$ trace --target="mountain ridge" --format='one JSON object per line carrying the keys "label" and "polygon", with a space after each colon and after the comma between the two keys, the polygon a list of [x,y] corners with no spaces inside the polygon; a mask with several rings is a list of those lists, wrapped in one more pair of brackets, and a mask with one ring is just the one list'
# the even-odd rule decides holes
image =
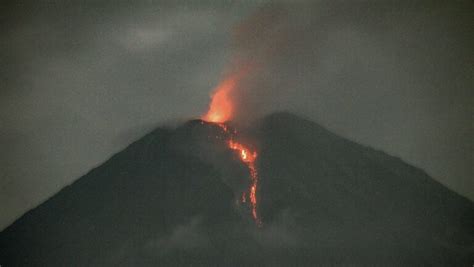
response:
{"label": "mountain ridge", "polygon": [[473,245],[474,213],[473,203],[438,183],[421,170],[405,163],[399,159],[342,138],[315,123],[286,112],[278,112],[263,118],[237,136],[255,146],[258,152],[257,166],[260,178],[258,192],[263,229],[256,228],[245,207],[237,202],[239,194],[248,184],[244,164],[224,145],[229,135],[218,126],[198,120],[191,121],[173,129],[158,128],[133,143],[19,219],[0,233],[0,247],[7,248],[0,253],[0,264],[25,265],[65,265],[73,263],[95,265],[155,265],[222,264],[231,265],[252,264],[275,265],[326,263],[324,264],[363,264],[410,265],[429,264],[438,265],[465,264],[473,260],[470,254]]}

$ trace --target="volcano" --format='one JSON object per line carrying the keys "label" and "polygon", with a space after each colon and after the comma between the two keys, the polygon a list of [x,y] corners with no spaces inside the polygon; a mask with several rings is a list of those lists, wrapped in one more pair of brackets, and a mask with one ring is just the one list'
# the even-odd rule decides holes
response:
{"label": "volcano", "polygon": [[[195,119],[175,128],[158,128],[132,144],[34,209],[25,214],[0,234],[0,266],[179,266],[183,265],[238,266],[362,265],[403,266],[412,265],[471,266],[474,261],[474,203],[443,187],[421,170],[407,164],[399,159],[340,137],[313,122],[285,112],[268,115],[247,128],[234,133],[232,123],[218,124]],[[244,142],[251,150],[259,152],[253,163],[258,173],[255,208],[250,202],[249,189],[254,183],[249,175],[249,167],[237,150],[229,147],[229,139]],[[255,223],[254,212],[258,212],[259,225]]]}

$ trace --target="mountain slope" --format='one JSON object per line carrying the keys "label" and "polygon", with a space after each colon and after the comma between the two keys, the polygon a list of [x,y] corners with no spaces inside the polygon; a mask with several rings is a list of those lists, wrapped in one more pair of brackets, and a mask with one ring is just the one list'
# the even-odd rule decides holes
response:
{"label": "mountain slope", "polygon": [[268,116],[261,125],[257,134],[262,142],[261,151],[260,172],[262,176],[261,189],[261,202],[262,216],[268,220],[284,210],[292,213],[291,217],[300,225],[304,225],[301,235],[306,237],[310,236],[308,243],[326,252],[328,246],[332,253],[319,255],[328,258],[328,262],[337,262],[343,254],[349,253],[353,255],[349,263],[360,262],[377,264],[386,263],[421,264],[430,264],[459,265],[458,260],[473,261],[467,257],[472,251],[474,232],[474,213],[472,202],[452,192],[432,179],[422,171],[407,164],[398,159],[339,137],[310,122],[285,113]]}
{"label": "mountain slope", "polygon": [[224,145],[228,134],[216,125],[192,120],[176,129],[156,129],[22,217],[0,234],[0,264],[5,266],[124,265],[303,265],[326,264],[424,265],[469,266],[473,263],[474,227],[474,206],[472,202],[450,191],[419,170],[398,159],[339,137],[312,122],[287,113],[278,113],[265,117],[238,137],[257,147],[259,154],[257,164],[260,180],[258,189],[259,211],[264,227],[256,227],[244,205],[238,203],[239,194],[248,184],[248,173],[239,158]]}

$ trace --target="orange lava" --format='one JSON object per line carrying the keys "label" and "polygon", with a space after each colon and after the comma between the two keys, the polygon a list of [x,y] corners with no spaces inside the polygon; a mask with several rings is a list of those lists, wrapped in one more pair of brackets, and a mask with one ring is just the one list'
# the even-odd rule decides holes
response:
{"label": "orange lava", "polygon": [[[246,146],[231,139],[228,143],[229,148],[233,150],[238,152],[241,160],[247,167],[249,171],[251,182],[248,194],[249,199],[253,218],[259,227],[261,222],[257,212],[257,195],[258,177],[258,173],[256,168],[255,163],[257,156],[257,152],[252,150]],[[242,196],[242,203],[246,203],[247,197],[247,193],[243,191]]]}
{"label": "orange lava", "polygon": [[225,80],[220,83],[215,90],[211,98],[211,101],[208,112],[202,117],[202,119],[209,122],[220,123],[226,122],[232,118],[234,111],[234,106],[231,100],[231,96],[230,95],[236,86],[237,78],[231,76]]}
{"label": "orange lava", "polygon": [[218,126],[222,128],[225,133],[231,133],[231,137],[227,142],[228,147],[232,150],[238,153],[240,159],[246,166],[249,171],[250,179],[250,185],[247,192],[245,191],[242,193],[241,200],[242,203],[247,203],[247,199],[250,201],[249,205],[250,205],[252,216],[254,220],[259,228],[262,224],[258,215],[257,208],[258,203],[257,196],[257,190],[258,182],[259,178],[257,169],[255,163],[258,155],[256,151],[251,149],[247,146],[234,140],[232,135],[237,134],[235,130],[231,132],[228,126],[223,123],[217,123]]}
{"label": "orange lava", "polygon": [[234,112],[234,105],[231,98],[231,93],[235,89],[239,78],[244,72],[231,76],[221,82],[216,88],[211,98],[211,101],[208,112],[202,117],[202,120],[215,123],[225,131],[223,132],[230,133],[230,137],[227,143],[228,147],[239,154],[241,160],[248,168],[251,182],[247,192],[243,191],[241,198],[241,202],[246,204],[248,199],[252,215],[254,220],[259,228],[261,225],[261,221],[258,215],[257,208],[257,198],[258,174],[255,163],[257,156],[257,152],[253,150],[241,143],[237,142],[233,139],[233,135],[237,133],[234,129],[232,133],[225,123],[233,118]]}

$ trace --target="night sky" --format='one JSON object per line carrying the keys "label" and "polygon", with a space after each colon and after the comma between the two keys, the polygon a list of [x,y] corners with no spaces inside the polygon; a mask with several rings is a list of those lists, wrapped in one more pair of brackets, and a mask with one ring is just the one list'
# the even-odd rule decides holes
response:
{"label": "night sky", "polygon": [[217,5],[210,1],[188,2],[144,1],[138,4],[113,1],[11,1],[0,4],[0,124],[0,228],[4,228],[15,219],[155,127],[197,117],[206,111],[210,93],[223,77],[244,65],[251,65],[250,72],[234,97],[238,107],[237,120],[247,122],[277,110],[286,110],[308,117],[344,137],[389,153],[423,169],[435,179],[470,199],[474,199],[473,158],[473,60],[474,34],[472,26],[473,3],[469,1],[451,3],[437,2],[374,2],[352,1],[287,4],[283,2],[274,4],[263,1],[223,1]]}

